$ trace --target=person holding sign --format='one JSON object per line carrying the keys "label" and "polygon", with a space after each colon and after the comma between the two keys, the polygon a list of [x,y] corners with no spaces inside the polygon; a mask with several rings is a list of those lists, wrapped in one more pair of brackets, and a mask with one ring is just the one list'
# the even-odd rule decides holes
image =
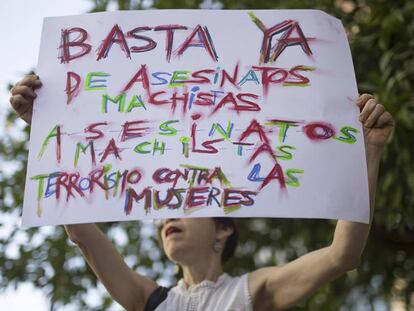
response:
{"label": "person holding sign", "polygon": [[[223,272],[223,262],[231,257],[237,242],[237,228],[231,218],[165,219],[157,223],[163,247],[168,258],[179,266],[183,272],[183,279],[170,290],[158,286],[154,281],[135,272],[128,267],[115,247],[95,224],[65,225],[69,238],[78,245],[90,266],[114,299],[128,310],[279,310],[291,307],[305,300],[322,286],[350,270],[355,269],[358,265],[367,240],[370,224],[365,224],[341,220],[337,223],[332,243],[326,247],[309,253],[283,266],[262,268],[239,277],[231,277]],[[394,126],[393,118],[382,105],[377,103],[372,95],[362,94],[356,102],[361,111],[359,118],[364,128],[364,133],[369,184],[370,208],[370,223],[372,222],[379,165],[383,148]],[[29,75],[15,85],[12,89],[11,105],[25,122],[31,124],[33,104],[37,89],[41,87],[41,80],[36,75]]]}

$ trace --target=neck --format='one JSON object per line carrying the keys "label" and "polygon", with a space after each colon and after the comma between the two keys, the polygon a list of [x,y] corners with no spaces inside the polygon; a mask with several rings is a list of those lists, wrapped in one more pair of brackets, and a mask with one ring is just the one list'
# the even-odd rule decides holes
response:
{"label": "neck", "polygon": [[184,281],[187,287],[201,282],[204,280],[208,280],[216,282],[219,277],[223,272],[222,265],[219,257],[217,258],[211,258],[208,260],[199,260],[194,264],[184,265],[180,265],[183,271],[183,275]]}

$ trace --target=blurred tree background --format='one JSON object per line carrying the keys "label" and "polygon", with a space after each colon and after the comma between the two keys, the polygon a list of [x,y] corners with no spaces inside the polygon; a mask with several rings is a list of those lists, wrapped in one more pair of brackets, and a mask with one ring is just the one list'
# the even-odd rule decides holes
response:
{"label": "blurred tree background", "polygon": [[[150,0],[130,1],[93,0],[93,11],[141,9],[198,8],[231,9],[321,9],[341,19],[349,35],[360,92],[371,92],[392,113],[396,120],[395,132],[384,153],[377,195],[376,213],[370,237],[360,267],[319,290],[313,298],[294,310],[390,310],[397,302],[403,310],[414,310],[414,141],[414,2],[410,0],[385,1],[361,0],[283,0],[279,1],[261,0],[225,0],[219,1],[179,0]],[[27,281],[46,292],[51,302],[50,310],[59,310],[60,306],[70,303],[80,310],[107,310],[113,302],[107,294],[101,294],[99,305],[91,305],[85,297],[88,290],[97,286],[97,280],[83,260],[79,252],[67,238],[62,226],[23,230],[16,226],[9,227],[9,238],[0,239],[0,288],[15,286]],[[241,221],[241,243],[236,257],[226,268],[232,274],[239,274],[263,266],[283,264],[309,251],[328,245],[331,241],[335,221],[317,220],[250,219]],[[176,280],[172,267],[155,247],[154,232],[150,224],[135,222],[116,223],[101,226],[116,243],[128,263],[136,270],[160,281],[165,285],[170,285]],[[25,128],[17,135],[9,130],[0,139],[0,161],[13,169],[0,170],[0,206],[2,219],[20,217],[23,196],[29,128]],[[16,116],[10,111],[4,129],[15,128]]]}

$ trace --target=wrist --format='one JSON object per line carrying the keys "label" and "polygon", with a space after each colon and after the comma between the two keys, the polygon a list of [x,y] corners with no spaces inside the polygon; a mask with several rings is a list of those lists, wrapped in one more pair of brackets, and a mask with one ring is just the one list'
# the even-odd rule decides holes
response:
{"label": "wrist", "polygon": [[383,147],[373,146],[366,146],[365,151],[367,162],[371,162],[373,161],[380,162],[383,150]]}

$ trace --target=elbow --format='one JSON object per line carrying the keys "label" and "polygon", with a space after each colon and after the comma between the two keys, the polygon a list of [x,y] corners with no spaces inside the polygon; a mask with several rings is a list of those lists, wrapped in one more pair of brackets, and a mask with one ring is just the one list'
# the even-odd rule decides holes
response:
{"label": "elbow", "polygon": [[343,274],[356,269],[358,268],[361,262],[361,260],[360,256],[341,256],[335,260],[335,266],[341,274]]}
{"label": "elbow", "polygon": [[343,267],[343,269],[345,273],[356,269],[359,267],[361,261],[360,257],[356,257],[345,261],[346,262],[342,263]]}

